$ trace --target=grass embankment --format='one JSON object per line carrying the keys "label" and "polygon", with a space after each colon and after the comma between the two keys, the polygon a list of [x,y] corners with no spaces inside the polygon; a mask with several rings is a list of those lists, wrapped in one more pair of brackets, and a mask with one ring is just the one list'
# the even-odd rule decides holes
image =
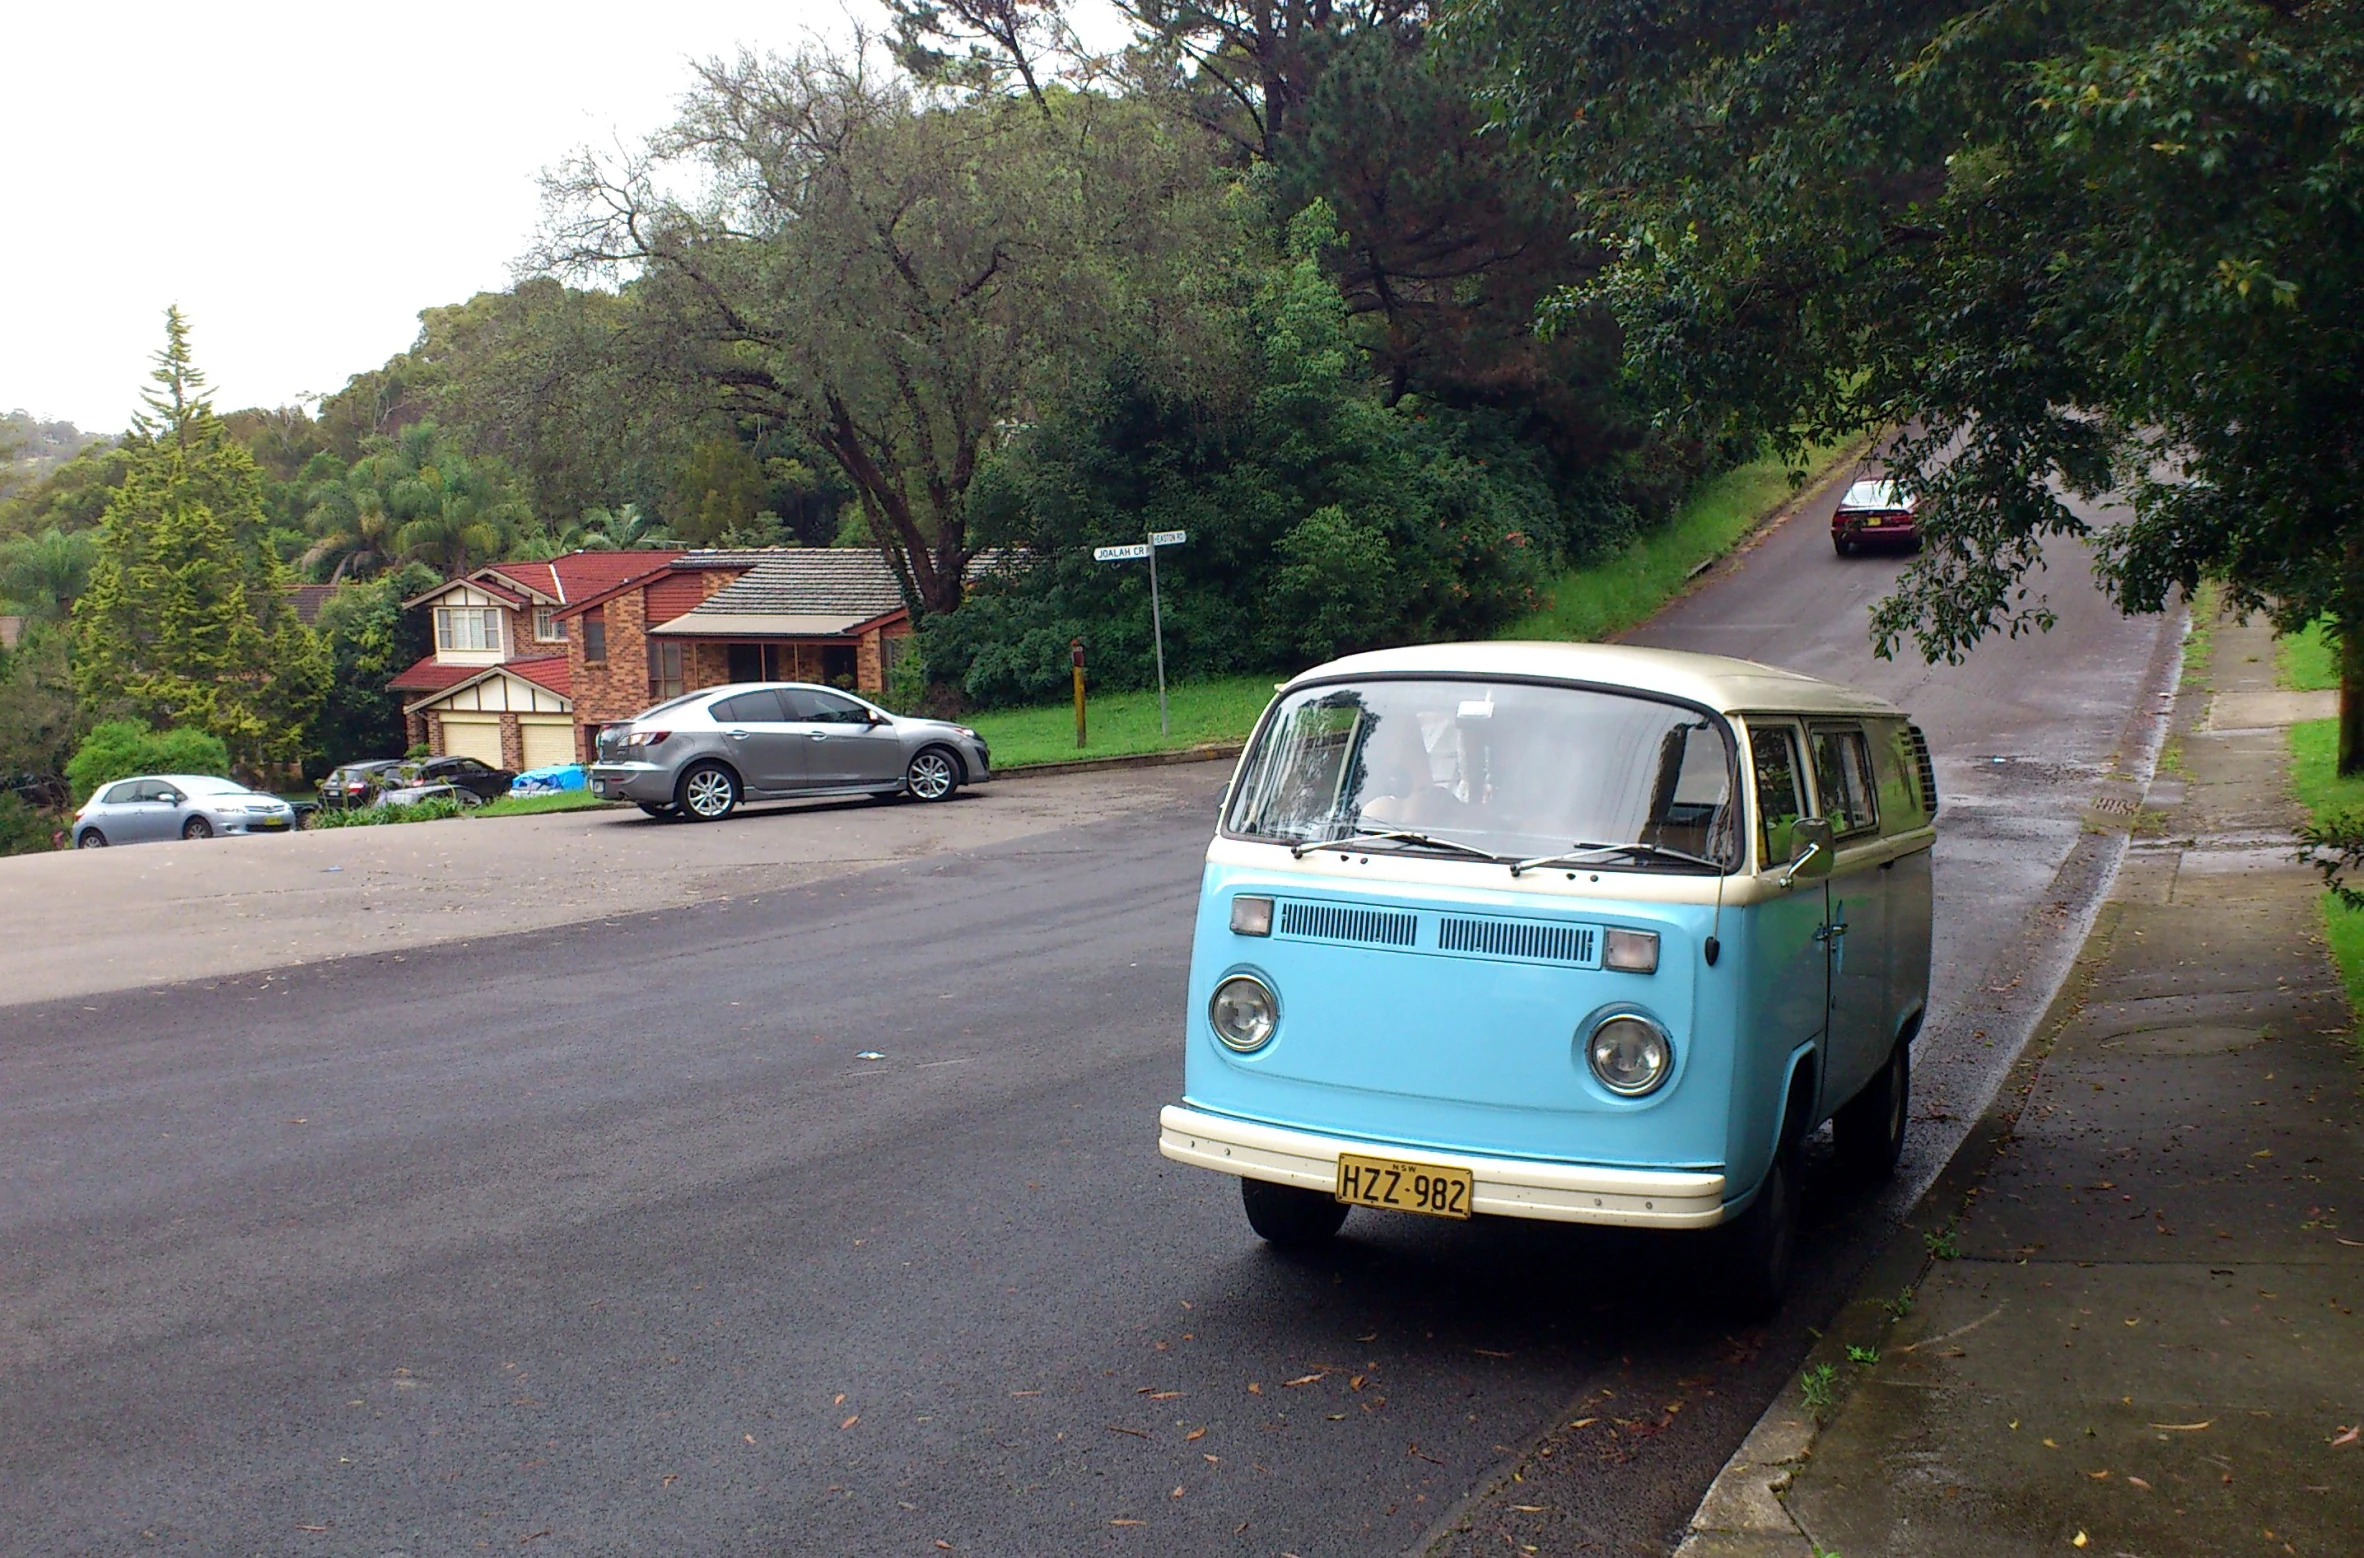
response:
{"label": "grass embankment", "polygon": [[[2337,773],[2338,721],[2333,719],[2299,723],[2290,728],[2293,792],[2319,827],[2350,811],[2364,811],[2364,776],[2341,778]],[[2322,896],[2322,911],[2327,939],[2353,1008],[2364,1012],[2364,910],[2349,908],[2328,890]]]}
{"label": "grass embankment", "polygon": [[[1722,556],[1805,488],[1791,485],[1787,463],[1768,457],[1733,469],[1702,483],[1667,524],[1609,559],[1564,573],[1550,589],[1548,603],[1497,636],[1513,639],[1599,640],[1645,620],[1681,589],[1701,565]],[[1172,736],[1160,734],[1155,689],[1090,694],[1086,747],[1075,746],[1071,702],[978,713],[969,721],[990,743],[996,769],[1082,759],[1143,754],[1244,739],[1282,676],[1266,674],[1175,686],[1169,690]],[[1809,452],[1805,487],[1810,487],[1842,464],[1860,457],[1866,443],[1855,440]]]}
{"label": "grass embankment", "polygon": [[2316,622],[2297,634],[2279,638],[2276,644],[2277,678],[2285,689],[2306,691],[2335,690],[2339,685],[2339,673],[2335,647],[2326,638],[2322,623]]}
{"label": "grass embankment", "polygon": [[505,796],[467,813],[474,817],[483,818],[595,809],[616,804],[602,799],[586,790],[569,790],[546,793]]}
{"label": "grass embankment", "polygon": [[1703,482],[1680,506],[1669,524],[1641,538],[1613,558],[1565,572],[1551,591],[1549,603],[1504,631],[1503,638],[1590,641],[1601,640],[1645,621],[1678,592],[1700,566],[1721,557],[1775,513],[1843,463],[1861,458],[1867,441],[1859,439],[1808,451],[1805,484],[1793,487],[1787,462],[1770,456],[1739,466]]}
{"label": "grass embankment", "polygon": [[1172,736],[1161,734],[1156,689],[1089,693],[1086,747],[1076,747],[1072,702],[977,713],[967,721],[989,742],[995,769],[1083,759],[1150,753],[1243,739],[1271,697],[1277,677],[1267,674],[1176,685],[1168,689]]}

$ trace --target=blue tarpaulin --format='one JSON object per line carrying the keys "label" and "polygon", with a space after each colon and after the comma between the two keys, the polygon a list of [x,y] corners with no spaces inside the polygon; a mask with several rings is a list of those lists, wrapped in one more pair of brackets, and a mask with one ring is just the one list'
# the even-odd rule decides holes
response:
{"label": "blue tarpaulin", "polygon": [[587,772],[582,764],[568,764],[543,767],[519,773],[512,782],[511,794],[540,794],[587,788]]}

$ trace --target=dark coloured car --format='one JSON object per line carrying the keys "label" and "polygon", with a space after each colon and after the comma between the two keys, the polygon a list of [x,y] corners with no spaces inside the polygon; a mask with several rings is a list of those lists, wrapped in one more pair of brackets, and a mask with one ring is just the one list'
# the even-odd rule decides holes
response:
{"label": "dark coloured car", "polygon": [[403,766],[402,759],[380,759],[344,764],[333,770],[319,782],[320,805],[324,809],[334,810],[375,805],[394,772]]}
{"label": "dark coloured car", "polygon": [[507,796],[516,774],[513,770],[490,767],[474,757],[445,756],[406,761],[380,783],[383,790],[419,791],[447,785],[472,794],[477,800],[487,802]]}
{"label": "dark coloured car", "polygon": [[1843,558],[1861,547],[1876,545],[1918,548],[1917,499],[1904,494],[1895,482],[1885,479],[1866,479],[1853,483],[1838,504],[1830,523],[1834,551]]}

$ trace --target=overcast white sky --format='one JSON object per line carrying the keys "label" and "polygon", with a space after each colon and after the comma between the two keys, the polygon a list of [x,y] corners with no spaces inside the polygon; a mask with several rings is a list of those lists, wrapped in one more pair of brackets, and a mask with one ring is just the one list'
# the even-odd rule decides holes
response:
{"label": "overcast white sky", "polygon": [[[0,59],[0,143],[13,174],[0,192],[0,410],[20,408],[108,433],[126,426],[173,302],[191,319],[195,354],[224,410],[330,391],[412,343],[420,310],[507,285],[539,217],[537,173],[579,144],[636,138],[666,122],[688,79],[685,61],[751,47],[789,51],[809,30],[843,38],[851,15],[877,19],[869,0],[676,0],[656,5],[600,0],[416,0],[396,8],[342,4],[118,4],[96,9],[64,4],[10,7]],[[1103,16],[1091,30],[1103,48],[1120,36]]]}

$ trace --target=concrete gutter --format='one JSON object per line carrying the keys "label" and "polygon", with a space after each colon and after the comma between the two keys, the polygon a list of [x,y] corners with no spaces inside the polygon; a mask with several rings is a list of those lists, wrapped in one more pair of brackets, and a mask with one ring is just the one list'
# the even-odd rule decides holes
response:
{"label": "concrete gutter", "polygon": [[1023,765],[992,770],[994,779],[1046,776],[1104,771],[1152,768],[1173,765],[1235,759],[1244,748],[1244,741],[1224,741],[1165,751]]}
{"label": "concrete gutter", "polygon": [[[2193,724],[2203,689],[2181,684],[2180,650],[2190,628],[2165,636],[2121,734],[2117,769],[2098,784],[2087,812],[2085,834],[2062,863],[2042,900],[2046,910],[2031,916],[2023,966],[2041,978],[2043,922],[2058,915],[2077,928],[2074,954],[2059,965],[2032,1021],[2022,1018],[2019,1054],[1981,1115],[1857,1281],[1850,1298],[1708,1489],[1689,1523],[1675,1558],[1820,1558],[1823,1551],[1800,1527],[1783,1500],[1793,1479],[1812,1455],[1818,1435],[1837,1413],[1824,1401],[1820,1417],[1806,1399],[1805,1378],[1826,1369],[1823,1379],[1851,1380],[1850,1347],[1877,1350],[1898,1318],[1892,1301],[1920,1287],[1933,1263],[1931,1246],[1948,1235],[1972,1205],[1979,1185],[2009,1142],[2053,1043],[2076,1015],[2114,936],[2118,917],[2110,898],[2146,802],[2181,797],[2181,781],[2158,781],[2156,762],[2171,728]],[[2001,1007],[1985,1019],[1989,1032],[2004,1033]]]}

